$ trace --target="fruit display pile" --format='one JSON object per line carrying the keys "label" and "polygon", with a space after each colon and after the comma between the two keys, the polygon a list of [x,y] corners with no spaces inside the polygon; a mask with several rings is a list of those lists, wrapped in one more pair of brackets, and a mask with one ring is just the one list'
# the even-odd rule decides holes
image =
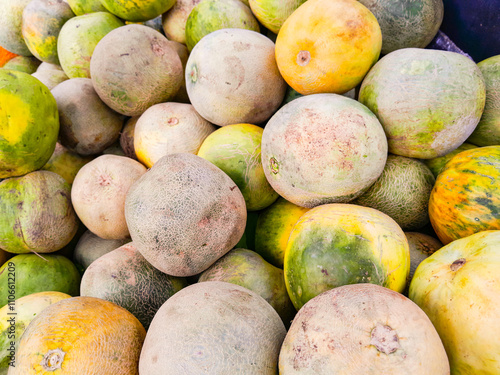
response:
{"label": "fruit display pile", "polygon": [[477,62],[465,54],[429,48],[444,18],[443,0],[1,0],[0,5],[0,375],[60,374],[103,375],[292,375],[331,374],[500,375],[500,54]]}

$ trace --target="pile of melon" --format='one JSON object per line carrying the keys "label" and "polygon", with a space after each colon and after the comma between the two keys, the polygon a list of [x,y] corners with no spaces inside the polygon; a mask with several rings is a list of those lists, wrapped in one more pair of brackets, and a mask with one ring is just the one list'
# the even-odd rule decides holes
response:
{"label": "pile of melon", "polygon": [[478,62],[461,53],[426,48],[438,31],[443,17],[443,0],[1,0],[0,15],[0,374],[176,375],[407,374],[500,374],[500,55]]}

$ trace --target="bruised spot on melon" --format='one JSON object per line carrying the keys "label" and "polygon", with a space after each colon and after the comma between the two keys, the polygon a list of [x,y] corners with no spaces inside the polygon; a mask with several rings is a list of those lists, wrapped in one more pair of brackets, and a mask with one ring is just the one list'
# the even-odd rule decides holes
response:
{"label": "bruised spot on melon", "polygon": [[401,348],[397,332],[388,325],[383,325],[378,322],[371,332],[371,339],[370,344],[376,347],[378,351],[383,353],[387,355],[393,353]]}

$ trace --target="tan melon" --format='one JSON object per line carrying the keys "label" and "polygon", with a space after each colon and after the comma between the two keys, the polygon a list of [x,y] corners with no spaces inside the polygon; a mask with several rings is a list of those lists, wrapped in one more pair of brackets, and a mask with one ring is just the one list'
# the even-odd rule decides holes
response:
{"label": "tan melon", "polygon": [[192,10],[201,0],[177,0],[173,6],[170,10],[163,14],[162,19],[162,24],[165,34],[169,40],[174,41],[185,44],[186,40],[185,30],[187,19]]}
{"label": "tan melon", "polygon": [[135,160],[125,157],[113,155],[102,155],[81,168],[74,180],[71,192],[71,198],[77,215],[86,227],[101,238],[108,239],[122,239],[128,237],[129,233],[124,213],[125,198],[130,186],[146,172],[146,168]]}
{"label": "tan melon", "polygon": [[70,78],[61,70],[51,69],[44,69],[40,70],[40,65],[36,72],[32,73],[32,76],[36,78],[46,85],[49,90],[51,90],[60,83]]}

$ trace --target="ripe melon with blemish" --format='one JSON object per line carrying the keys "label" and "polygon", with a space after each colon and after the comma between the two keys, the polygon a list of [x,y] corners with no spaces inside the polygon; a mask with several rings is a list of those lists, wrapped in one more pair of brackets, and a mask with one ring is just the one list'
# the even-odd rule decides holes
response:
{"label": "ripe melon with blemish", "polygon": [[219,281],[213,281],[193,284],[176,293],[159,309],[148,331],[139,362],[139,370],[141,374],[195,374],[218,375],[227,374],[250,375],[276,375],[279,350],[286,331],[282,322],[275,310],[258,294],[238,285]]}
{"label": "ripe melon with blemish", "polygon": [[16,354],[16,366],[10,369],[13,375],[27,375],[57,373],[81,373],[82,369],[88,374],[113,375],[138,375],[138,361],[146,333],[144,328],[136,318],[126,310],[109,301],[91,297],[76,297],[63,300],[51,305],[41,312],[30,324],[21,338],[19,350]]}
{"label": "ripe melon with blemish", "polygon": [[297,314],[287,334],[280,352],[279,369],[280,375],[324,375],[337,374],[364,375],[368,373],[389,375],[418,374],[449,375],[450,371],[447,355],[439,336],[426,314],[411,300],[398,293],[378,285],[362,284],[342,286],[328,291],[309,301]]}
{"label": "ripe melon with blemish", "polygon": [[369,70],[378,59],[382,44],[382,34],[378,23],[375,17],[366,7],[356,0],[309,0],[297,8],[282,25],[276,40],[276,60],[280,71],[283,77],[290,86],[303,95],[319,93],[345,93],[358,85]]}
{"label": "ripe melon with blemish", "polygon": [[136,22],[140,22],[153,19],[168,11],[174,4],[176,0],[101,0],[102,5],[111,13],[124,20]]}
{"label": "ripe melon with blemish", "polygon": [[185,31],[186,23],[189,15],[193,9],[201,0],[177,0],[171,9],[170,9],[162,15],[162,25],[164,33],[169,40],[178,42],[186,45],[186,35]]}
{"label": "ripe melon with blemish", "polygon": [[280,106],[285,94],[286,84],[280,74],[276,64],[274,43],[262,34],[254,31],[243,29],[221,29],[211,33],[201,40],[192,50],[187,63],[185,75],[187,91],[192,104],[199,113],[210,122],[220,126],[242,123],[258,124],[267,120],[276,110]]}
{"label": "ripe melon with blemish", "polygon": [[42,61],[54,64],[59,64],[57,49],[57,41],[60,30],[66,21],[75,16],[69,5],[62,0],[33,0],[24,8],[22,19],[22,34],[27,46],[32,54],[38,59]]}
{"label": "ripe melon with blemish", "polygon": [[71,192],[71,197],[76,213],[85,226],[95,234],[104,239],[122,239],[129,236],[129,232],[125,218],[125,199],[129,189],[146,171],[145,167],[137,161],[123,156],[109,155],[102,155],[81,168],[75,178]]}
{"label": "ripe melon with blemish", "polygon": [[197,154],[203,141],[217,128],[199,115],[191,104],[168,102],[154,105],[147,109],[139,118],[135,126],[133,140],[133,146],[138,159],[141,162],[149,168],[163,156],[176,153],[188,153]]}
{"label": "ripe melon with blemish", "polygon": [[125,205],[125,215],[132,240],[146,260],[161,271],[174,276],[191,276],[202,272],[236,245],[244,233],[247,214],[244,198],[235,183],[219,168],[202,158],[188,153],[166,155],[159,159],[148,172],[141,177],[130,189],[127,195]]}
{"label": "ripe melon with blemish", "polygon": [[410,257],[408,243],[402,230],[395,221],[385,214],[374,209],[350,204],[326,204],[314,208],[302,215],[295,225],[289,237],[285,253],[284,266],[285,280],[290,297],[297,311],[308,301],[324,291],[347,284],[366,283],[377,284],[399,292],[404,290],[410,267]]}
{"label": "ripe melon with blemish", "polygon": [[388,138],[389,150],[392,154],[421,159],[431,159],[451,152],[464,142],[475,129],[480,119],[485,103],[485,84],[480,70],[472,60],[460,54],[453,52],[418,48],[406,48],[394,51],[380,59],[363,80],[359,95],[359,101],[368,107],[379,119]]}
{"label": "ripe melon with blemish", "polygon": [[183,278],[179,278],[168,275],[155,268],[145,260],[132,242],[120,247],[96,259],[86,270],[82,277],[80,291],[82,296],[97,297],[114,303],[126,309],[134,315],[147,330],[158,309],[173,295],[187,285],[187,281]]}
{"label": "ripe melon with blemish", "polygon": [[95,48],[99,41],[112,30],[125,25],[122,21],[111,14],[107,12],[96,12],[74,17],[67,21],[60,30],[57,42],[57,52],[61,67],[69,78],[90,78],[90,62]]}
{"label": "ripe melon with blemish", "polygon": [[86,230],[80,238],[74,249],[73,258],[74,263],[79,266],[84,270],[89,267],[92,262],[102,256],[130,242],[129,238],[116,240],[112,239],[103,239],[93,233],[89,230]]}
{"label": "ripe melon with blemish", "polygon": [[141,114],[152,105],[168,101],[173,98],[182,86],[183,74],[182,62],[177,52],[171,45],[167,38],[157,31],[144,25],[132,24],[112,31],[101,40],[95,50],[90,63],[90,70],[94,87],[101,99],[110,107],[116,111],[128,116],[136,116]]}
{"label": "ripe melon with blemish", "polygon": [[4,0],[0,2],[0,46],[1,46],[12,53],[24,56],[30,56],[32,55],[25,42],[22,33],[22,14],[24,9],[32,0]]}
{"label": "ripe melon with blemish", "polygon": [[387,158],[387,142],[382,126],[373,113],[357,101],[335,94],[316,94],[302,97],[292,101],[279,109],[267,123],[262,136],[262,162],[267,179],[275,191],[287,200],[302,207],[312,207],[322,204],[336,202],[347,202],[359,196],[375,182],[382,172]]}

